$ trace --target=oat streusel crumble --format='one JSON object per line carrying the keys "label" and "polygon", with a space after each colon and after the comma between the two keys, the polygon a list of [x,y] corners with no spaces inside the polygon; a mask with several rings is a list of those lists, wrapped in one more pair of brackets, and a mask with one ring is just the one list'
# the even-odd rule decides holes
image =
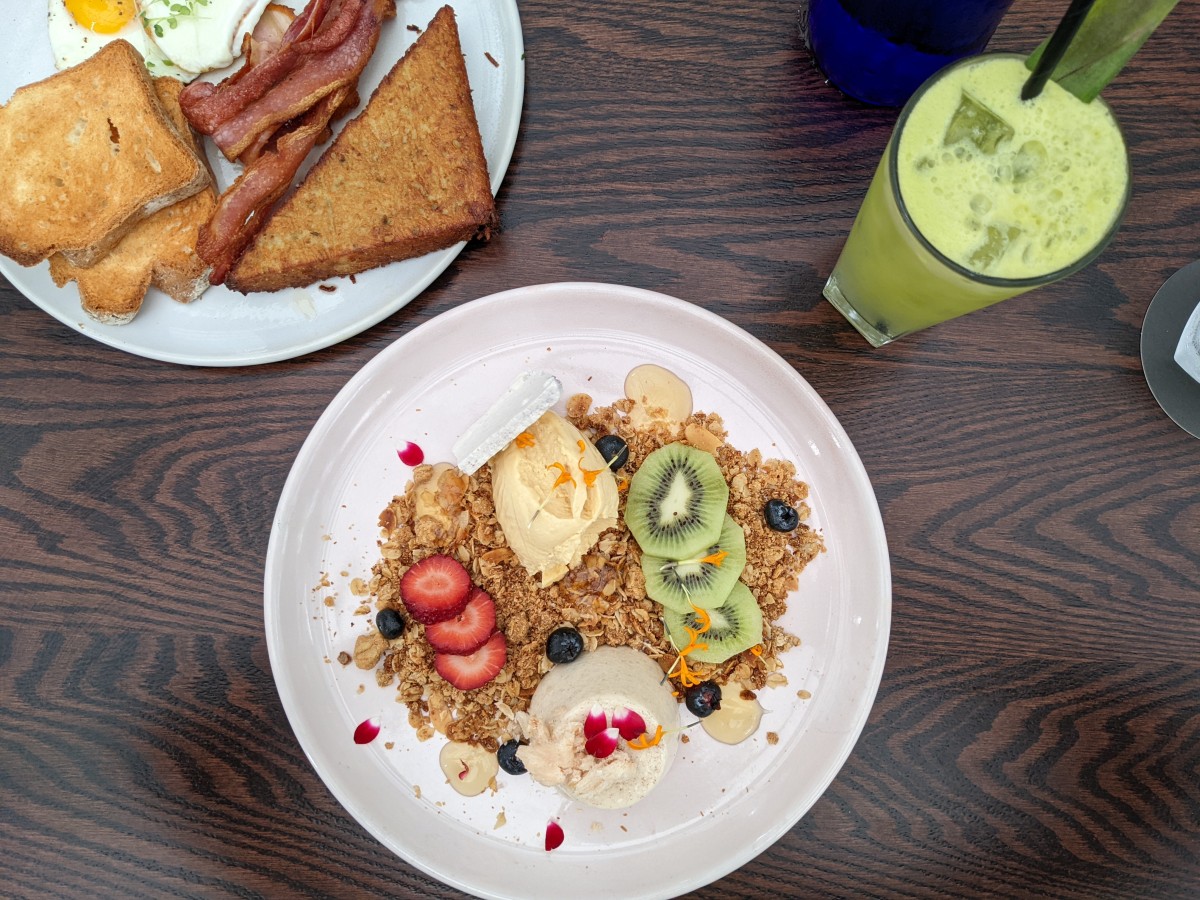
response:
{"label": "oat streusel crumble", "polygon": [[[646,596],[638,545],[623,523],[625,492],[621,491],[621,518],[563,579],[543,589],[537,577],[529,575],[508,547],[493,508],[490,464],[470,476],[442,477],[428,464],[416,467],[403,495],[396,496],[380,516],[380,558],[373,568],[369,587],[376,611],[389,606],[403,612],[398,585],[403,574],[415,562],[436,552],[454,556],[468,569],[473,582],[493,596],[498,626],[507,638],[508,658],[502,673],[481,688],[466,693],[453,687],[434,672],[434,654],[419,624],[411,621],[401,636],[389,641],[373,629],[356,640],[352,661],[361,669],[374,671],[380,687],[394,686],[421,741],[440,733],[452,740],[475,743],[494,751],[506,739],[517,735],[516,713],[525,711],[542,675],[553,665],[544,654],[546,639],[552,630],[569,623],[583,634],[588,651],[600,645],[629,646],[644,652],[668,671],[678,655],[665,635],[657,605]],[[593,441],[606,434],[618,434],[628,443],[629,459],[619,476],[634,472],[649,452],[677,440],[714,453],[730,488],[728,514],[745,529],[747,561],[740,578],[758,599],[764,618],[763,644],[716,665],[688,662],[697,676],[752,690],[785,684],[779,655],[801,641],[775,623],[786,611],[786,597],[797,587],[799,572],[824,548],[821,536],[806,524],[808,488],[790,462],[764,458],[758,448],[744,452],[728,444],[722,420],[717,414],[696,412],[679,424],[656,422],[635,429],[628,415],[632,402],[626,399],[592,410],[590,397],[581,393],[569,398],[565,417]],[[761,511],[770,498],[780,498],[797,509],[802,523],[791,533],[768,529]]]}

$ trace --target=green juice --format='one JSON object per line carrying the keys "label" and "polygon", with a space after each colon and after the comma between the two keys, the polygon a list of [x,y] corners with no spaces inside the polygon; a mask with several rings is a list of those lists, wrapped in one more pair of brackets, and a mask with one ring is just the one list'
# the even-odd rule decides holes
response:
{"label": "green juice", "polygon": [[1018,55],[997,54],[970,58],[935,75],[906,106],[882,158],[846,244],[823,293],[876,347],[900,336],[964,314],[1071,274],[1091,262],[1115,233],[1128,196],[1129,180],[1126,148],[1114,117],[1103,102],[1083,103],[1051,81],[1032,101],[1020,101],[1020,90],[1029,73]]}

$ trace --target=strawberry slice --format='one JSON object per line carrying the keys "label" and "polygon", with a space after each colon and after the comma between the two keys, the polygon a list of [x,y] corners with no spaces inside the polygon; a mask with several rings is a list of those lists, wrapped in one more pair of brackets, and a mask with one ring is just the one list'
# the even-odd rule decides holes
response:
{"label": "strawberry slice", "polygon": [[408,569],[401,578],[400,591],[402,600],[411,617],[416,621],[426,625],[452,618],[462,611],[468,602],[472,585],[468,571],[456,560],[441,553],[421,560]]}
{"label": "strawberry slice", "polygon": [[473,653],[465,655],[442,653],[435,654],[435,668],[439,675],[452,685],[460,690],[467,691],[475,689],[489,682],[499,674],[505,664],[507,655],[506,641],[502,632],[496,630],[483,645]]}
{"label": "strawberry slice", "polygon": [[456,616],[426,626],[425,634],[428,641],[436,652],[464,655],[472,653],[483,645],[496,629],[496,614],[494,601],[488,593],[474,586],[470,592],[467,604]]}

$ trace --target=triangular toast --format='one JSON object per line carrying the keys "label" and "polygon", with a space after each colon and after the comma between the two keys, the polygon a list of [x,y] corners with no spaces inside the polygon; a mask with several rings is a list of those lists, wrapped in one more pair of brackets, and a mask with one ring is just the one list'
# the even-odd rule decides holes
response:
{"label": "triangular toast", "polygon": [[352,274],[399,260],[419,256],[478,236],[486,238],[496,223],[496,212],[453,10],[445,5],[379,85],[363,111],[345,126],[294,192],[279,205],[229,273],[225,285],[242,293],[304,286],[329,277]]}

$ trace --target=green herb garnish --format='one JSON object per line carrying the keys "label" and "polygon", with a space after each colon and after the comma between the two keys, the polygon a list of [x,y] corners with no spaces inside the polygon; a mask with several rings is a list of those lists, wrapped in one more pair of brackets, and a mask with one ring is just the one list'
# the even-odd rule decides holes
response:
{"label": "green herb garnish", "polygon": [[195,16],[198,8],[202,8],[208,6],[209,0],[156,0],[144,9],[140,15],[144,28],[160,38],[164,36],[166,29],[174,29],[178,27],[180,17]]}

